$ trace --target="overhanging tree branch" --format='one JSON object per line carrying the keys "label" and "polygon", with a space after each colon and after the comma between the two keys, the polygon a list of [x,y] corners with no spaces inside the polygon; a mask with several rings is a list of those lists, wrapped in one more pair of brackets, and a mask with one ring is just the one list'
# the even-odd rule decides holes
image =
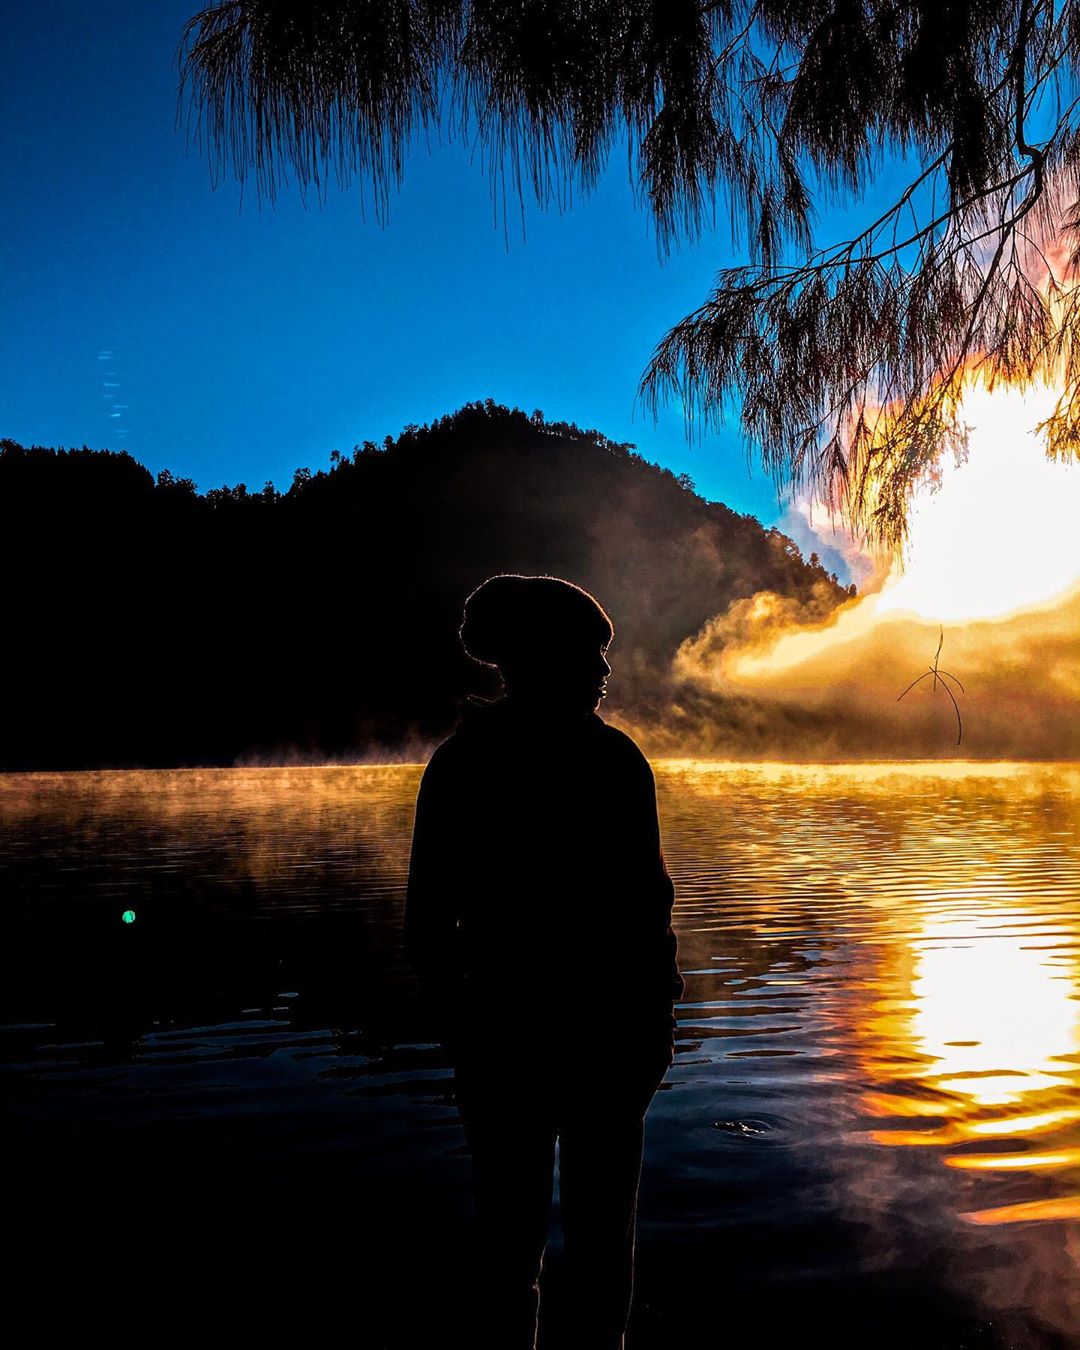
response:
{"label": "overhanging tree branch", "polygon": [[[1050,454],[1071,455],[1080,449],[1080,316],[1075,299],[1080,153],[1075,85],[1080,51],[1080,6],[1072,0],[984,0],[977,6],[941,6],[937,0],[871,0],[795,7],[784,0],[665,0],[231,0],[198,13],[185,28],[180,56],[187,121],[220,170],[228,168],[273,198],[291,170],[302,189],[360,180],[370,186],[382,221],[415,135],[443,130],[479,151],[504,214],[506,192],[561,206],[596,184],[616,143],[625,142],[631,182],[652,213],[660,249],[701,231],[719,201],[749,262],[723,270],[709,299],[660,341],[640,389],[649,407],[674,394],[697,430],[735,410],[748,445],[781,485],[807,488],[847,513],[852,524],[894,547],[903,541],[909,495],[945,449],[963,445],[962,393],[973,369],[991,380],[1054,379],[1063,395],[1044,429]],[[852,238],[823,248],[812,235],[815,202],[856,198],[888,157],[920,163],[889,209]]]}

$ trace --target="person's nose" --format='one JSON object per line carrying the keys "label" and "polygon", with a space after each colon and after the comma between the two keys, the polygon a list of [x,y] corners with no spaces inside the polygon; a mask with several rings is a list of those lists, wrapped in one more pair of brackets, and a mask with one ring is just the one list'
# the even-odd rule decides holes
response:
{"label": "person's nose", "polygon": [[611,672],[611,667],[604,656],[601,653],[600,662],[600,670],[602,678],[606,678]]}

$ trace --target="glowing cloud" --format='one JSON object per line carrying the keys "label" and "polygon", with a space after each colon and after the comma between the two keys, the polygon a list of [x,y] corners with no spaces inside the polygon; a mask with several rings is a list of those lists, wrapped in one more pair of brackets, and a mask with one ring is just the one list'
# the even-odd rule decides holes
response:
{"label": "glowing cloud", "polygon": [[936,757],[956,752],[957,718],[929,679],[897,704],[898,695],[931,664],[944,625],[943,666],[963,681],[963,754],[978,758],[1078,758],[1080,746],[1080,466],[1048,461],[1034,430],[1054,405],[1052,392],[973,386],[964,406],[971,432],[966,461],[948,462],[915,499],[906,565],[887,578],[881,589],[829,612],[816,595],[803,603],[766,592],[737,602],[680,647],[672,667],[679,693],[662,728],[640,729],[652,752],[795,758]]}

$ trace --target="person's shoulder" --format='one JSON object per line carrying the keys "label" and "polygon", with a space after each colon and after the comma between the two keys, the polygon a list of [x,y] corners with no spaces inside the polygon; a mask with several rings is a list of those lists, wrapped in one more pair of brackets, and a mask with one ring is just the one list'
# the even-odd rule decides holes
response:
{"label": "person's shoulder", "polygon": [[651,775],[652,770],[647,758],[634,739],[628,733],[598,718],[602,729],[601,734],[606,753],[626,766],[648,771]]}
{"label": "person's shoulder", "polygon": [[495,729],[501,709],[498,703],[471,697],[459,704],[459,719],[457,725],[431,752],[425,770],[425,777],[442,778],[466,771],[481,758]]}
{"label": "person's shoulder", "polygon": [[453,775],[460,765],[462,758],[462,743],[455,730],[433,749],[424,768],[422,780],[430,783]]}

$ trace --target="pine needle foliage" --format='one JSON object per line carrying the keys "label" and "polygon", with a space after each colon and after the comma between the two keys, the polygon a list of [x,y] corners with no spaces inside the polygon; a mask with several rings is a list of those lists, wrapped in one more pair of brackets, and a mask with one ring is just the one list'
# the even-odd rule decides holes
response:
{"label": "pine needle foliage", "polygon": [[[692,430],[718,425],[737,407],[743,433],[779,486],[813,492],[875,541],[902,544],[910,495],[947,450],[964,451],[963,392],[967,381],[1054,382],[1062,397],[1043,429],[1049,454],[1069,458],[1080,450],[1080,317],[1076,288],[1080,186],[1080,3],[1058,0],[415,0],[227,0],[191,18],[179,51],[182,107],[218,171],[230,169],[272,199],[293,172],[302,190],[358,181],[373,190],[377,217],[384,221],[412,139],[420,132],[462,138],[482,156],[498,204],[531,192],[541,206],[560,205],[595,186],[616,147],[625,146],[631,183],[652,215],[662,251],[714,223],[718,204],[747,262],[720,270],[707,300],[659,341],[640,388],[654,413],[665,398],[679,399]],[[867,195],[884,162],[910,167],[910,180],[872,224],[838,243],[822,245],[813,232],[817,205],[852,205]]]}

